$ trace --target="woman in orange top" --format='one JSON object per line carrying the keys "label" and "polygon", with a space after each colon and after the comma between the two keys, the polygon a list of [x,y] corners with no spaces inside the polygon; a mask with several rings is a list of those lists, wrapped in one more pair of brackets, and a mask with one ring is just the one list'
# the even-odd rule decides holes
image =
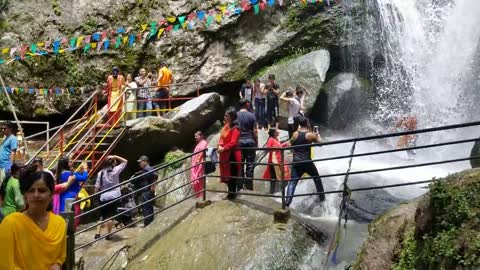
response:
{"label": "woman in orange top", "polygon": [[[222,129],[217,152],[219,153],[219,163],[221,182],[226,183],[228,188],[228,194],[226,199],[232,199],[236,197],[237,187],[237,181],[241,168],[241,154],[240,150],[237,150],[240,133],[237,120],[237,115],[235,109],[228,109],[224,116],[225,124]],[[239,162],[237,163],[231,163],[229,162]]]}
{"label": "woman in orange top", "polygon": [[63,218],[54,214],[47,210],[54,194],[54,180],[51,174],[44,172],[37,172],[33,167],[25,170],[20,177],[20,188],[26,203],[26,209],[22,212],[16,212],[6,217],[0,225],[0,253],[2,257],[0,261],[0,270],[20,269],[25,270],[60,270],[66,258],[66,224]]}
{"label": "woman in orange top", "polygon": [[109,108],[108,119],[109,119],[108,124],[113,125],[118,124],[122,111],[123,105],[123,101],[124,103],[123,97],[120,97],[123,89],[126,84],[124,77],[121,75],[119,75],[119,67],[114,67],[112,71],[112,75],[108,76],[107,81],[106,91],[108,102],[107,108]]}
{"label": "woman in orange top", "polygon": [[[283,166],[284,180],[290,180],[290,172],[287,165],[282,165],[281,154],[281,150],[270,150],[268,154],[268,163],[271,163],[266,168],[262,178],[270,180],[270,194],[275,193],[275,189],[276,181],[281,179],[282,168]],[[279,133],[278,129],[274,128],[270,128],[268,132],[269,136],[266,147],[271,148],[278,148],[285,147],[288,143],[281,144],[278,139]],[[283,160],[283,164],[285,163]]]}

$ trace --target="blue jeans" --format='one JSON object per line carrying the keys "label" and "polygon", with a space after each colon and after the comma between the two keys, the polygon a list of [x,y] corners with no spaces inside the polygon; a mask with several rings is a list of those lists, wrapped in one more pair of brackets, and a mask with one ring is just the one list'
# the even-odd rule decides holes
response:
{"label": "blue jeans", "polygon": [[[137,97],[137,107],[139,111],[148,110],[152,110],[152,102],[148,99]],[[138,112],[137,114],[137,118],[151,116],[151,112]]]}
{"label": "blue jeans", "polygon": [[[292,165],[291,170],[291,180],[288,184],[287,191],[286,206],[288,207],[291,203],[294,198],[290,196],[293,196],[295,192],[296,187],[300,177],[305,173],[306,173],[313,178],[316,188],[317,192],[324,192],[323,186],[316,167],[315,167],[314,163],[310,161],[310,162]],[[320,201],[325,201],[325,194],[321,193],[323,194],[319,194]]]}
{"label": "blue jeans", "polygon": [[255,102],[254,100],[255,106],[255,113],[257,121],[260,125],[261,126],[266,126],[269,124],[267,123],[266,122],[266,100],[264,99],[255,98]]}

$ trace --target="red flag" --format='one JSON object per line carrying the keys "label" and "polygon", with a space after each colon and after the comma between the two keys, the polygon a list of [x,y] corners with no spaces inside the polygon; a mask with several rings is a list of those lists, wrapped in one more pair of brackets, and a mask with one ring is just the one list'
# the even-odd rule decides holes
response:
{"label": "red flag", "polygon": [[105,39],[107,34],[107,32],[106,31],[102,31],[101,36],[101,40]]}
{"label": "red flag", "polygon": [[187,17],[188,17],[188,20],[192,20],[193,19],[196,17],[196,13],[195,12],[191,12]]}
{"label": "red flag", "polygon": [[165,30],[168,32],[172,30],[174,28],[172,27],[174,26],[171,25],[167,26]]}
{"label": "red flag", "polygon": [[267,5],[263,2],[261,3],[260,4],[260,8],[261,10],[265,10],[266,6]]}
{"label": "red flag", "polygon": [[137,38],[140,42],[142,39],[142,33],[138,33],[137,36]]}
{"label": "red flag", "polygon": [[158,25],[160,26],[167,23],[168,22],[164,19],[163,19],[159,21]]}
{"label": "red flag", "polygon": [[63,37],[61,41],[61,44],[66,44],[68,41],[67,37]]}
{"label": "red flag", "polygon": [[91,40],[91,35],[87,35],[86,37],[85,35],[85,44],[89,44]]}
{"label": "red flag", "polygon": [[28,47],[29,46],[26,45],[22,46],[22,47],[20,51],[20,58],[23,60],[26,53],[28,49]]}

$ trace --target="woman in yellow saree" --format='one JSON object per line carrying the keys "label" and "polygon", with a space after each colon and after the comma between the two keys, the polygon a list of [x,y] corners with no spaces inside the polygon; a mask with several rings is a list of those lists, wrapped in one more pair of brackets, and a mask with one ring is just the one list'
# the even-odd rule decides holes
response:
{"label": "woman in yellow saree", "polygon": [[54,182],[53,178],[49,173],[43,172],[35,172],[33,168],[28,168],[20,175],[20,188],[25,199],[26,205],[26,209],[22,212],[14,213],[6,217],[0,225],[0,253],[2,257],[0,261],[0,270],[8,269],[23,270],[37,269],[42,270],[60,270],[66,258],[66,224],[63,218],[54,214],[47,210],[54,194]]}

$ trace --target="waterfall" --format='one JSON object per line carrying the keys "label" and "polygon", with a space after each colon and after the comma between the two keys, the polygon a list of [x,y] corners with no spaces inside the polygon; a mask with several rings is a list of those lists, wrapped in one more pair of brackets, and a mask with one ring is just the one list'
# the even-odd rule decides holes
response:
{"label": "waterfall", "polygon": [[[375,112],[366,125],[374,125],[377,133],[389,133],[398,118],[408,114],[418,116],[418,129],[479,120],[480,110],[480,6],[479,0],[344,0],[346,9],[366,9],[359,23],[346,19],[350,25],[345,27],[347,34],[356,35],[363,32],[363,44],[356,45],[364,54],[370,56],[371,76],[375,92]],[[350,217],[355,216],[358,222],[351,222],[343,244],[338,255],[343,263],[328,266],[329,269],[341,269],[354,259],[356,250],[367,234],[361,230],[362,218],[371,219],[404,200],[412,199],[426,192],[426,185],[352,193],[354,203],[350,207]],[[436,148],[418,150],[415,160],[407,160],[404,153],[394,153],[353,159],[352,171],[356,171],[468,157],[473,142]],[[350,176],[349,186],[353,188],[375,186],[417,181],[440,177],[469,168],[468,161],[441,165]],[[328,195],[325,203],[320,205],[315,197],[295,198],[292,207],[306,216],[319,220],[319,227],[335,222],[338,215],[339,195]],[[417,145],[443,142],[458,139],[474,138],[480,136],[480,127],[467,128],[419,135]],[[356,153],[369,152],[395,148],[398,137],[384,140],[358,143]],[[317,159],[348,154],[351,144],[316,147],[313,154]],[[321,174],[339,173],[347,171],[348,159],[315,163]],[[339,190],[344,177],[322,179],[326,190]],[[315,192],[313,181],[306,181],[297,185],[297,193]],[[363,135],[354,131],[354,135],[334,134],[326,139],[334,140]],[[358,59],[350,59],[354,64]],[[359,56],[357,49],[354,56]]]}
{"label": "waterfall", "polygon": [[381,39],[382,52],[385,58],[385,64],[380,70],[376,70],[381,83],[378,90],[379,97],[378,102],[379,107],[377,117],[382,118],[394,118],[400,114],[410,113],[420,116],[420,126],[429,127],[471,121],[472,111],[477,118],[480,114],[474,107],[477,93],[468,88],[473,78],[469,75],[473,72],[475,55],[479,45],[480,35],[480,3],[476,0],[438,1],[428,0],[367,0],[369,6],[377,6],[380,15],[378,19],[382,34]]}

